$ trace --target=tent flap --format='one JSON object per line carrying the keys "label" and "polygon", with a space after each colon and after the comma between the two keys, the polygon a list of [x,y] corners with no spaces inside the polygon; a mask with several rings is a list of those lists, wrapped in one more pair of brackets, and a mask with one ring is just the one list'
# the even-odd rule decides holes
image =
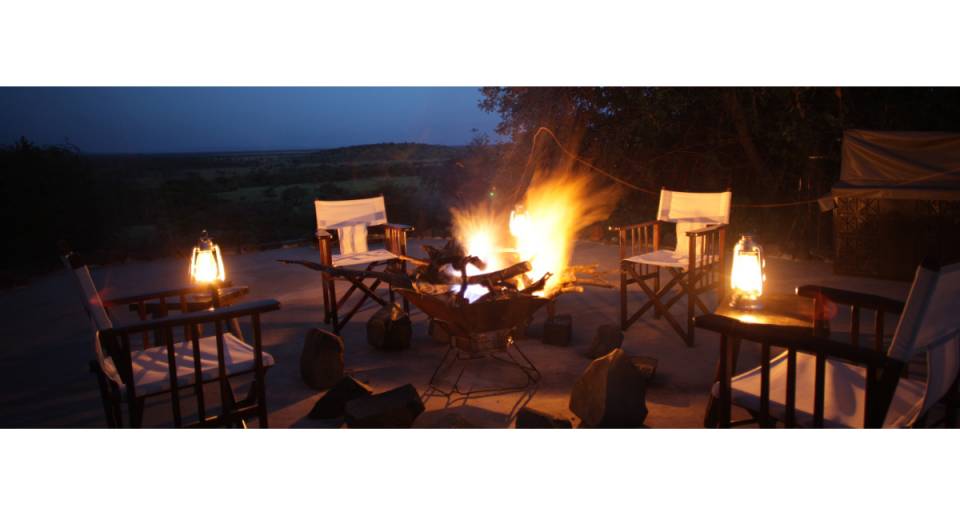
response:
{"label": "tent flap", "polygon": [[849,130],[844,132],[840,181],[834,188],[834,195],[847,195],[856,192],[872,197],[926,199],[955,199],[960,197],[960,133],[924,132],[892,132]]}

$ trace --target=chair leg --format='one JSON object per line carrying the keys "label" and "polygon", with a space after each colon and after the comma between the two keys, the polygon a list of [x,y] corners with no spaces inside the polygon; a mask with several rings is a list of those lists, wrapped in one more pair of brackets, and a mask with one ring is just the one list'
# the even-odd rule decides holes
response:
{"label": "chair leg", "polygon": [[960,377],[958,377],[943,401],[945,407],[944,420],[944,428],[957,428],[957,422],[958,408],[960,408]]}
{"label": "chair leg", "polygon": [[263,429],[269,428],[268,421],[268,414],[266,402],[266,397],[265,382],[262,378],[260,381],[257,381],[255,386],[257,393],[257,408],[259,427]]}
{"label": "chair leg", "polygon": [[[680,279],[676,276],[664,285],[660,285],[660,267],[645,267],[640,272],[631,264],[621,264],[621,329],[625,330],[642,316],[648,310],[653,308],[655,314],[660,313],[683,338],[684,333],[682,328],[668,312],[670,304],[664,305],[663,300],[668,292],[675,286]],[[646,295],[648,299],[634,314],[627,316],[628,309],[627,298],[627,285],[636,283]],[[651,268],[655,272],[648,272]],[[652,281],[653,288],[648,281]]]}
{"label": "chair leg", "polygon": [[695,282],[690,279],[691,275],[687,274],[688,283],[687,302],[687,324],[686,343],[688,347],[694,347],[694,342],[695,330],[694,326],[695,306],[696,297],[693,288]]}
{"label": "chair leg", "polygon": [[321,279],[323,307],[324,313],[324,324],[329,324],[331,321],[330,313],[332,308],[335,309],[336,305],[336,299],[330,299],[330,286],[328,283],[332,282],[332,278],[328,279],[326,274],[323,274]]}
{"label": "chair leg", "polygon": [[625,269],[623,269],[629,265],[621,264],[620,277],[620,308],[621,330],[626,331],[628,326],[627,319],[627,275]]}
{"label": "chair leg", "polygon": [[90,371],[96,376],[101,395],[105,418],[106,423],[108,428],[115,428],[119,426],[119,422],[116,419],[115,403],[110,389],[109,382],[99,365],[98,361],[90,361]]}
{"label": "chair leg", "polygon": [[324,318],[323,323],[325,324],[329,323],[328,316],[328,310],[329,304],[327,286],[325,277],[321,276],[321,284],[322,302]]}
{"label": "chair leg", "polygon": [[337,300],[336,295],[335,282],[332,277],[331,277],[328,283],[328,296],[330,300],[330,308],[328,311],[325,322],[331,325],[335,329],[334,333],[339,335],[339,330],[337,329],[339,325],[338,316]]}
{"label": "chair leg", "polygon": [[[409,302],[405,296],[402,301],[402,306],[405,313],[410,314],[410,309]],[[400,270],[403,275],[406,275],[407,270],[406,266],[406,262],[401,260]],[[405,253],[405,248],[404,251]]]}
{"label": "chair leg", "polygon": [[[661,288],[660,270],[659,266],[655,270],[656,275],[654,279],[654,290],[659,292]],[[660,319],[662,314],[659,306],[655,306],[654,319]]]}
{"label": "chair leg", "polygon": [[112,418],[112,422],[113,428],[122,428],[122,404],[120,399],[119,390],[115,392],[115,397],[111,401]]}
{"label": "chair leg", "polygon": [[140,398],[128,398],[128,408],[130,424],[130,428],[141,428],[143,423],[143,416],[145,408],[145,400]]}
{"label": "chair leg", "polygon": [[245,340],[244,339],[238,319],[234,318],[229,321],[231,328],[237,338],[241,340]]}
{"label": "chair leg", "polygon": [[706,408],[703,424],[705,428],[719,428],[719,401],[711,394],[709,397]]}
{"label": "chair leg", "polygon": [[[355,314],[365,303],[367,299],[371,299],[382,306],[386,306],[387,302],[381,299],[376,295],[375,290],[380,284],[381,280],[377,279],[369,286],[364,285],[362,279],[350,280],[356,288],[360,290],[363,295],[354,306],[344,317],[342,321],[336,326],[334,326],[336,335],[339,335],[339,331]],[[346,295],[342,300],[345,304],[347,297]]]}
{"label": "chair leg", "polygon": [[647,295],[649,299],[648,304],[644,306],[638,314],[641,313],[651,306],[659,309],[663,317],[669,324],[685,342],[687,338],[684,329],[669,312],[669,308],[672,304],[672,301],[665,304],[663,300],[667,295],[679,281],[679,277],[674,277],[658,291],[654,291],[644,282],[637,279],[641,287]]}

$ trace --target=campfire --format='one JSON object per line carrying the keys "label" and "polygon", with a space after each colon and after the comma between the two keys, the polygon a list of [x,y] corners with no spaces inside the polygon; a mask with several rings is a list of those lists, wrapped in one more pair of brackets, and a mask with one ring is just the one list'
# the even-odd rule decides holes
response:
{"label": "campfire", "polygon": [[466,255],[478,258],[486,267],[481,268],[472,263],[467,264],[465,272],[469,278],[487,271],[507,270],[511,264],[529,263],[529,270],[515,270],[514,280],[501,285],[470,284],[462,296],[470,302],[479,301],[492,292],[505,288],[540,297],[551,299],[560,293],[582,291],[582,285],[610,286],[597,277],[597,267],[569,266],[576,235],[580,230],[606,217],[608,211],[607,196],[591,188],[588,177],[564,173],[537,173],[522,199],[509,213],[498,213],[484,205],[465,210],[453,209],[454,236]]}
{"label": "campfire", "polygon": [[609,195],[591,186],[589,177],[562,172],[536,172],[519,203],[508,210],[496,210],[487,203],[463,209],[453,208],[453,238],[443,247],[423,246],[427,259],[399,256],[416,267],[409,273],[360,270],[327,266],[307,261],[282,261],[303,265],[335,276],[375,278],[388,283],[408,300],[431,317],[449,326],[451,334],[468,338],[484,332],[513,329],[529,320],[532,314],[564,293],[582,291],[584,286],[613,287],[602,279],[596,265],[571,265],[570,261],[577,232],[605,218],[609,210]]}
{"label": "campfire", "polygon": [[[399,267],[388,271],[361,270],[329,266],[307,261],[281,261],[299,264],[328,274],[352,279],[371,278],[389,283],[394,290],[431,318],[431,328],[439,328],[450,347],[430,381],[431,387],[448,396],[454,393],[467,394],[458,390],[457,381],[448,392],[436,388],[436,380],[451,355],[454,361],[486,355],[506,355],[501,359],[518,367],[528,377],[525,385],[489,390],[496,391],[523,389],[539,381],[539,372],[516,345],[515,338],[527,325],[538,310],[547,305],[552,315],[553,303],[560,294],[583,291],[585,285],[613,288],[602,276],[596,265],[572,265],[570,261],[577,233],[591,224],[605,219],[612,204],[608,195],[591,187],[589,178],[568,173],[537,173],[519,202],[509,209],[497,210],[486,204],[464,209],[453,209],[453,237],[442,247],[423,245],[426,260],[402,255],[399,259],[415,266],[410,273]],[[511,349],[519,353],[519,359],[511,354]]]}

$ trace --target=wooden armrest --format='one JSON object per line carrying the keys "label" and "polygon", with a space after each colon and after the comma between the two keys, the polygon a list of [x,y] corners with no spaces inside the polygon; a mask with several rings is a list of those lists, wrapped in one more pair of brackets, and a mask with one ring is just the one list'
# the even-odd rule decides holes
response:
{"label": "wooden armrest", "polygon": [[318,229],[316,232],[316,237],[319,239],[332,239],[332,235],[331,233],[324,229]]}
{"label": "wooden armrest", "polygon": [[279,300],[267,299],[237,304],[210,310],[177,314],[162,318],[134,322],[127,324],[115,326],[107,330],[100,331],[102,335],[108,336],[141,332],[188,325],[201,324],[238,318],[244,316],[278,310],[280,306]]}
{"label": "wooden armrest", "polygon": [[622,229],[629,229],[657,225],[662,222],[658,220],[653,220],[639,223],[629,224],[618,226],[608,226],[608,230],[613,231],[618,231]]}
{"label": "wooden armrest", "polygon": [[159,299],[184,295],[207,292],[214,288],[223,288],[232,286],[231,280],[226,280],[215,285],[193,285],[185,287],[181,287],[118,297],[103,300],[104,307],[109,307],[133,304],[154,299]]}
{"label": "wooden armrest", "polygon": [[384,225],[384,227],[397,230],[404,231],[411,231],[415,229],[412,225],[401,224],[393,223],[389,223]]}
{"label": "wooden armrest", "polygon": [[735,319],[715,314],[705,314],[695,318],[695,326],[728,336],[770,345],[808,354],[823,354],[868,367],[882,367],[890,360],[885,354],[871,349],[850,346],[849,344],[815,336],[811,333],[805,334],[783,326],[757,324],[745,324]]}
{"label": "wooden armrest", "polygon": [[718,231],[727,227],[727,224],[717,224],[715,225],[711,225],[703,228],[687,231],[684,233],[688,236],[698,236],[700,235]]}
{"label": "wooden armrest", "polygon": [[796,294],[803,297],[812,298],[822,297],[837,303],[875,310],[894,313],[901,313],[905,306],[904,302],[876,295],[816,285],[804,285],[796,288]]}

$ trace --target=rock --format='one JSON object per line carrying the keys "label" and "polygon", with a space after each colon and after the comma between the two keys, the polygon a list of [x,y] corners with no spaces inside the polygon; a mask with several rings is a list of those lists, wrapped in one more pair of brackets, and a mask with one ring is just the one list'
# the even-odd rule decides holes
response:
{"label": "rock", "polygon": [[556,417],[547,413],[534,409],[528,407],[524,407],[518,412],[516,420],[516,428],[555,429],[563,428],[568,429],[572,428],[571,420]]}
{"label": "rock", "polygon": [[346,404],[351,401],[365,397],[370,397],[373,391],[366,385],[349,376],[345,376],[318,400],[308,416],[314,419],[331,419],[343,417]]}
{"label": "rock", "polygon": [[329,389],[344,376],[344,346],[342,338],[325,330],[313,328],[306,335],[300,357],[300,371],[301,377],[305,384],[312,388],[319,390]]}
{"label": "rock", "polygon": [[610,353],[593,361],[575,383],[571,394],[569,409],[583,421],[584,426],[604,428],[628,428],[641,427],[647,415],[645,396],[647,378],[621,349],[616,349]]}
{"label": "rock", "polygon": [[612,324],[604,324],[597,328],[592,344],[586,353],[587,357],[595,359],[605,355],[616,349],[621,347],[623,340],[623,333],[618,325]]}
{"label": "rock", "polygon": [[543,333],[543,343],[556,346],[567,346],[570,344],[572,332],[572,317],[569,315],[557,315],[547,319],[544,324]]}
{"label": "rock", "polygon": [[417,391],[413,385],[407,384],[400,387],[378,394],[353,400],[347,403],[345,409],[345,416],[347,425],[352,428],[409,428],[417,417],[424,411],[424,406]]}
{"label": "rock", "polygon": [[412,335],[412,325],[409,317],[398,305],[389,305],[383,307],[373,314],[367,323],[367,339],[369,344],[375,348],[387,350],[401,350],[409,347]]}

